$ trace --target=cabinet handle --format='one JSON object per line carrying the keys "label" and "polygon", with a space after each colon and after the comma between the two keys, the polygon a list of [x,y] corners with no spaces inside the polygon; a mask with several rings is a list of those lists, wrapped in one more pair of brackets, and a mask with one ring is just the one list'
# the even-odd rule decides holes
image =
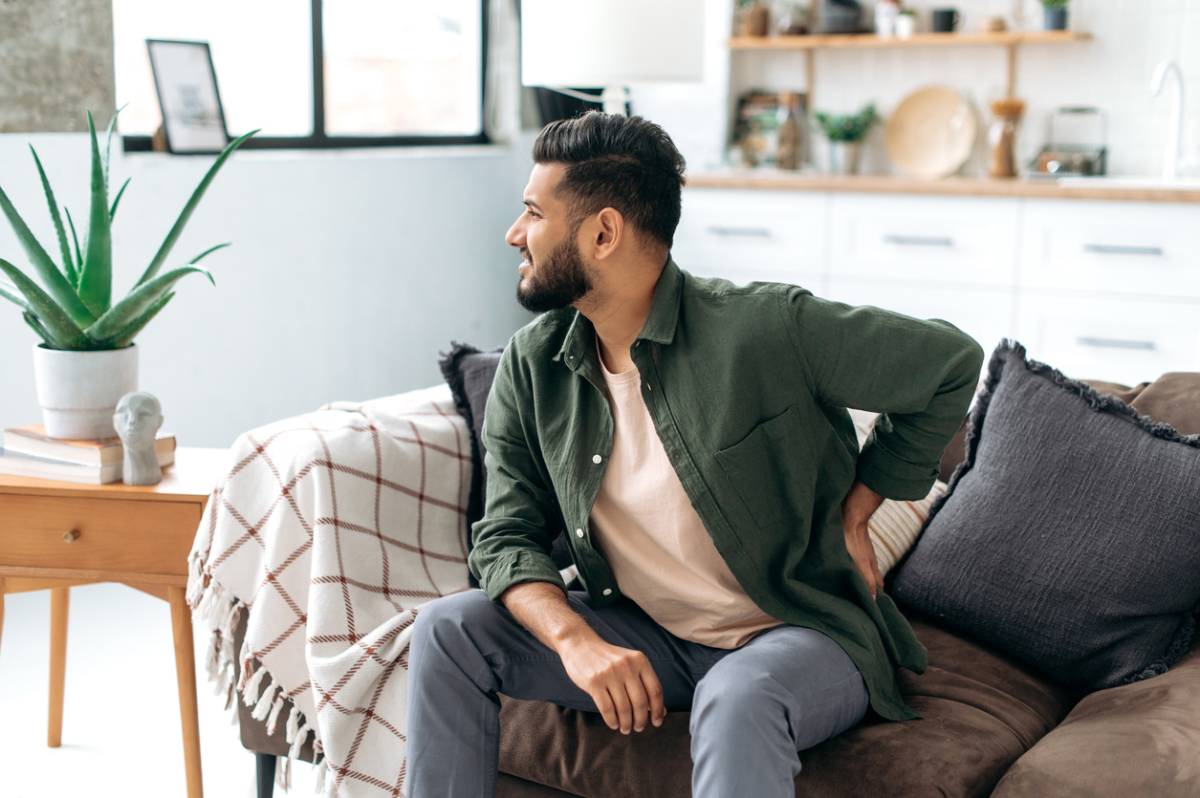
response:
{"label": "cabinet handle", "polygon": [[80,536],[80,532],[76,529],[72,529],[62,535],[64,542],[69,544],[75,542]]}
{"label": "cabinet handle", "polygon": [[1157,257],[1162,257],[1166,254],[1162,247],[1156,246],[1122,245],[1094,243],[1084,243],[1083,248],[1086,253],[1106,255],[1133,255]]}
{"label": "cabinet handle", "polygon": [[709,233],[721,236],[733,236],[763,238],[772,238],[771,232],[768,228],[762,227],[741,227],[710,225],[706,228]]}
{"label": "cabinet handle", "polygon": [[1117,339],[1091,336],[1077,336],[1076,341],[1078,345],[1099,348],[1110,348],[1152,351],[1157,349],[1156,341],[1149,340]]}
{"label": "cabinet handle", "polygon": [[902,246],[920,246],[950,248],[954,246],[953,238],[942,236],[928,236],[893,234],[885,234],[882,239],[885,243]]}

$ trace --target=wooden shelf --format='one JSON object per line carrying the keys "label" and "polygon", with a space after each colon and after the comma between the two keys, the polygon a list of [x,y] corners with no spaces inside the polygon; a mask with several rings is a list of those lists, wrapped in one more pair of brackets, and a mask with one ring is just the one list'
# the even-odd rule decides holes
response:
{"label": "wooden shelf", "polygon": [[759,37],[742,36],[729,38],[729,47],[734,50],[804,50],[850,48],[900,48],[942,46],[1009,46],[1029,44],[1065,44],[1091,41],[1091,33],[1071,31],[1005,31],[1000,32],[942,33],[917,33],[908,38],[884,37],[871,34],[769,36]]}
{"label": "wooden shelf", "polygon": [[798,174],[772,169],[719,171],[688,175],[686,184],[689,189],[704,188],[847,192],[986,197],[1016,197],[1062,199],[1092,199],[1122,201],[1200,203],[1200,189],[1115,186],[1063,186],[1051,180],[1027,179],[997,179],[954,176],[941,179],[924,179],[891,175],[861,175],[845,176]]}

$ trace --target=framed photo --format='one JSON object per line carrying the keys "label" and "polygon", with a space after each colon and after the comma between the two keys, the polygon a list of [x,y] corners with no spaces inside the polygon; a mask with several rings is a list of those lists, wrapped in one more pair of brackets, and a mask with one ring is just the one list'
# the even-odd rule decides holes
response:
{"label": "framed photo", "polygon": [[218,153],[230,141],[208,42],[158,39],[147,39],[146,43],[162,117],[163,130],[168,151],[175,153]]}

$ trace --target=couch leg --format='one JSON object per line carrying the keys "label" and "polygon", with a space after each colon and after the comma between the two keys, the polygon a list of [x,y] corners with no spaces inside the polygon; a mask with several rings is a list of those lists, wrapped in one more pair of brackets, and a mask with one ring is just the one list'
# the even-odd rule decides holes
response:
{"label": "couch leg", "polygon": [[256,753],[257,798],[272,798],[277,760],[275,755],[260,753]]}

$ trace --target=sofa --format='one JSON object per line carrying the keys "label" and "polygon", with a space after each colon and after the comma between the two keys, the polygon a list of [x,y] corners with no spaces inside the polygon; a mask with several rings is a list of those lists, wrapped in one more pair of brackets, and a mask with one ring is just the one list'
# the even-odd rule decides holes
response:
{"label": "sofa", "polygon": [[[899,672],[903,694],[922,719],[904,722],[887,722],[870,711],[855,728],[801,753],[802,771],[796,781],[796,796],[993,796],[997,798],[1031,798],[1045,796],[1154,796],[1161,798],[1200,796],[1200,638],[1166,673],[1119,686],[1089,691],[1056,683],[1037,670],[950,629],[936,619],[898,602],[929,655],[925,673]],[[669,712],[663,726],[627,736],[609,729],[598,715],[536,701],[501,697],[501,737],[499,795],[503,798],[611,798],[671,798],[690,795],[688,712]],[[1187,435],[1200,433],[1200,373],[1175,373],[1133,386],[1088,379],[1084,383]],[[457,344],[441,363],[462,411],[477,431],[496,356]],[[287,753],[282,723],[273,735],[237,701],[241,741],[258,756],[259,798],[271,795],[275,756]],[[940,466],[940,480],[948,480],[964,457],[966,420],[946,448]],[[471,505],[479,513],[480,490],[473,485]],[[299,759],[313,761],[312,745],[306,745]],[[564,548],[555,548],[556,561],[562,562]],[[893,571],[884,582],[890,594]]]}

